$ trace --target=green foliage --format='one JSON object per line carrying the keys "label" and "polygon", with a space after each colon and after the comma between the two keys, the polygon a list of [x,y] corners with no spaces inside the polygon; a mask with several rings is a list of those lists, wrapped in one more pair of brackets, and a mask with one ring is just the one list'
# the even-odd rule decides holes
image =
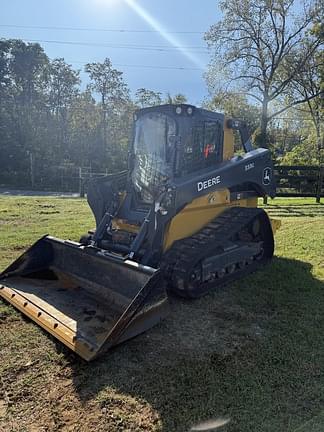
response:
{"label": "green foliage", "polygon": [[259,124],[260,112],[259,107],[255,105],[250,103],[247,98],[244,94],[238,94],[234,92],[225,92],[223,91],[216,94],[208,101],[206,101],[204,105],[207,109],[218,112],[222,112],[226,115],[233,118],[245,120],[251,133],[256,130]]}
{"label": "green foliage", "polygon": [[[321,9],[320,3],[303,1],[301,6],[297,0],[288,1],[284,0],[276,0],[272,1],[264,0],[258,1],[252,0],[221,1],[222,18],[212,26],[204,37],[212,50],[212,57],[207,75],[207,81],[211,94],[217,94],[225,88],[229,91],[244,93],[258,102],[262,108],[259,122],[260,126],[259,143],[270,143],[267,135],[269,122],[290,107],[305,102],[309,99],[309,95],[300,95],[289,100],[285,97],[291,92],[294,78],[303,70],[306,63],[313,58],[320,46],[320,36],[315,34],[312,38],[308,36],[313,24]],[[319,97],[318,93],[314,96]]]}
{"label": "green foliage", "polygon": [[314,134],[310,134],[310,136],[303,142],[296,145],[289,151],[279,160],[280,164],[285,165],[319,165],[319,158],[317,145],[316,140]]}
{"label": "green foliage", "polygon": [[[50,60],[39,44],[27,44],[19,40],[0,40],[0,183],[12,184],[27,187],[60,187],[60,166],[76,167],[80,166],[91,167],[93,171],[118,171],[125,168],[128,138],[130,133],[133,112],[135,108],[129,99],[129,90],[123,80],[121,72],[113,68],[109,58],[102,63],[87,64],[85,69],[89,74],[91,82],[85,91],[80,91],[79,71],[75,70],[61,58]],[[31,169],[34,171],[34,181],[32,185]],[[100,99],[96,99],[99,93]]]}
{"label": "green foliage", "polygon": [[64,117],[67,109],[78,93],[78,87],[80,83],[79,71],[74,71],[70,65],[66,64],[63,58],[58,58],[50,62],[48,73],[49,73],[48,102],[50,109],[58,116]]}
{"label": "green foliage", "polygon": [[284,156],[281,158],[280,163],[283,165],[318,165],[318,161],[316,157],[312,156],[309,152],[309,148],[304,143],[299,145],[298,145]]}
{"label": "green foliage", "polygon": [[148,89],[142,88],[141,88],[136,91],[135,96],[135,104],[139,106],[141,108],[158,105],[162,104],[162,95],[160,92],[156,92]]}
{"label": "green foliage", "polygon": [[[61,188],[63,183],[62,176],[69,166],[71,169],[71,177],[76,177],[77,167],[81,166],[99,172],[115,172],[125,169],[127,165],[127,149],[133,121],[133,112],[138,108],[163,104],[162,93],[142,88],[137,90],[134,103],[130,98],[130,93],[122,72],[114,68],[110,59],[106,58],[103,62],[87,63],[85,69],[91,81],[85,90],[80,89],[80,71],[74,69],[61,58],[50,60],[40,45],[21,41],[0,39],[0,183],[29,188]],[[170,98],[172,103],[186,103],[186,97],[180,93]],[[74,187],[77,179],[73,178],[70,183]]]}
{"label": "green foliage", "polygon": [[172,104],[176,105],[179,104],[183,104],[187,103],[187,99],[186,96],[180,93],[177,94],[173,96],[169,93],[168,92],[165,99],[165,103],[168,104]]}
{"label": "green foliage", "polygon": [[103,112],[109,109],[115,107],[128,100],[129,96],[129,91],[127,86],[124,82],[122,77],[123,73],[113,68],[110,59],[106,58],[103,63],[98,62],[94,63],[89,63],[85,65],[85,70],[89,75],[91,82],[89,86],[90,89],[95,91],[100,95]]}
{"label": "green foliage", "polygon": [[[129,90],[122,77],[123,73],[113,68],[110,59],[106,58],[103,63],[90,63],[85,65],[85,70],[89,75],[91,82],[88,88],[94,91],[100,95],[100,102],[101,122],[100,126],[101,132],[101,136],[96,151],[96,161],[107,160],[105,168],[109,167],[109,171],[114,171],[119,170],[121,155],[125,154],[123,150],[120,146],[121,141],[123,141],[124,136],[120,137],[116,131],[120,127],[124,132],[129,130],[129,118],[126,118],[126,123],[120,124],[121,117],[125,120],[125,108],[129,109]],[[126,125],[126,130],[122,125]]]}

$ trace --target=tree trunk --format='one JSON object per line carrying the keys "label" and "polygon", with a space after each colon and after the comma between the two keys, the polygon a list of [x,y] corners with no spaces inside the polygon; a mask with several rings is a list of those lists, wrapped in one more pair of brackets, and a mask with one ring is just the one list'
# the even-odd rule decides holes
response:
{"label": "tree trunk", "polygon": [[259,146],[261,147],[268,148],[267,125],[268,127],[268,104],[269,102],[268,95],[264,95],[263,101],[262,104],[262,111],[261,120],[260,131]]}
{"label": "tree trunk", "polygon": [[105,106],[103,109],[103,150],[105,151],[107,147],[107,114]]}
{"label": "tree trunk", "polygon": [[105,95],[103,92],[102,97],[102,118],[103,138],[103,143],[101,151],[102,152],[101,157],[101,161],[105,160],[105,158],[107,150],[107,108]]}
{"label": "tree trunk", "polygon": [[320,125],[316,125],[316,130],[317,144],[317,148],[318,162],[320,166],[322,163],[321,157],[322,143],[321,133],[320,129]]}
{"label": "tree trunk", "polygon": [[317,143],[317,150],[319,169],[319,173],[317,189],[316,200],[317,203],[320,203],[321,194],[323,181],[324,169],[322,165],[323,161],[322,160],[322,144],[321,127],[319,117],[318,115],[317,118],[318,122],[314,122],[316,131]]}

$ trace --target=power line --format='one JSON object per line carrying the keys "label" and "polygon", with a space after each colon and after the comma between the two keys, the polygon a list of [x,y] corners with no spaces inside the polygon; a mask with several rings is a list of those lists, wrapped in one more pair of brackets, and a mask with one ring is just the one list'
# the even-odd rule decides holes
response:
{"label": "power line", "polygon": [[[98,28],[76,27],[72,27],[50,26],[38,26],[24,25],[4,24],[0,24],[0,27],[13,28],[37,29],[44,30],[52,30],[75,31],[82,31],[97,32],[101,32],[136,33],[160,33],[156,30],[143,30],[121,29],[116,29]],[[177,34],[203,34],[206,32],[200,31],[170,31],[164,33]]]}
{"label": "power line", "polygon": [[203,47],[197,47],[175,46],[173,47],[157,45],[147,45],[125,44],[118,44],[108,43],[80,41],[51,40],[33,39],[29,39],[23,38],[24,41],[30,42],[59,44],[68,45],[93,46],[117,49],[138,50],[147,51],[174,52],[188,50],[193,50],[197,53],[208,53],[208,49]]}
{"label": "power line", "polygon": [[[178,66],[163,66],[147,65],[137,64],[139,65],[129,64],[124,64],[114,63],[114,66],[121,67],[142,68],[154,69],[173,70],[179,70],[183,71],[186,70],[195,71],[199,71],[201,72],[205,69],[201,68],[194,68]],[[85,65],[85,64],[92,63],[91,61],[87,62],[70,60],[65,60],[69,63],[77,63]]]}
{"label": "power line", "polygon": [[305,116],[302,117],[297,115],[296,117],[272,117],[274,118],[269,121],[275,122],[276,120],[293,121],[311,121],[311,119],[309,117]]}

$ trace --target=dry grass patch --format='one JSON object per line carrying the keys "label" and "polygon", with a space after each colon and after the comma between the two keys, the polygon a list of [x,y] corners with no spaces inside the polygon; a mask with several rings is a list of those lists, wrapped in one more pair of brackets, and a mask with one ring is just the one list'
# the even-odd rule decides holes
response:
{"label": "dry grass patch", "polygon": [[[90,364],[84,362],[7,304],[0,301],[0,430],[5,432],[64,431],[149,431],[180,432],[188,431],[193,424],[215,418],[230,418],[222,430],[232,432],[260,431],[264,432],[306,430],[303,425],[308,421],[314,432],[324,429],[323,415],[311,420],[320,413],[323,404],[324,384],[324,267],[323,263],[324,217],[321,206],[314,208],[310,200],[277,200],[267,208],[272,214],[287,213],[277,237],[276,259],[264,270],[226,288],[195,301],[171,299],[171,313],[162,323],[144,334],[122,345]],[[0,197],[0,265],[2,269],[44,233],[48,233],[63,238],[76,239],[95,223],[85,202],[81,199]]]}

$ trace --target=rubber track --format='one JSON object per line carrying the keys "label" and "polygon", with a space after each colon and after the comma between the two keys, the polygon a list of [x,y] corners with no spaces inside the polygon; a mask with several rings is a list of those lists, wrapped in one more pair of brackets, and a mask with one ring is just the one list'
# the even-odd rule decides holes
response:
{"label": "rubber track", "polygon": [[[199,297],[207,292],[212,288],[221,286],[233,280],[241,279],[244,275],[256,270],[268,261],[273,256],[273,235],[270,221],[264,210],[258,208],[236,207],[232,207],[225,211],[214,219],[198,232],[190,237],[176,241],[163,258],[163,263],[161,267],[165,277],[172,291],[184,297]],[[193,271],[198,264],[206,258],[214,255],[221,254],[225,243],[247,227],[256,218],[260,219],[262,233],[263,235],[263,246],[265,251],[263,260],[253,262],[241,269],[237,269],[233,274],[227,274],[223,278],[201,283],[194,290],[190,284],[190,278]]]}

